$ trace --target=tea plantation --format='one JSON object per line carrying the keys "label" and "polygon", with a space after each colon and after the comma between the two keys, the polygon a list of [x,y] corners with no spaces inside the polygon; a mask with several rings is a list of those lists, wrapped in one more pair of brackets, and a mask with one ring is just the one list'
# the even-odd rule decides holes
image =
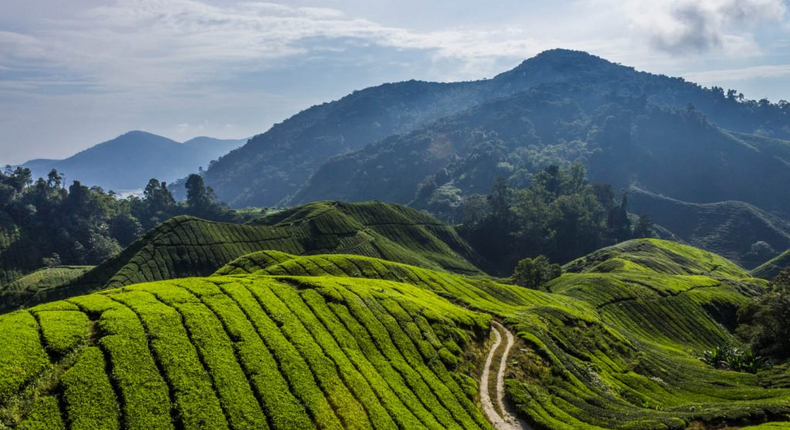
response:
{"label": "tea plantation", "polygon": [[452,228],[421,212],[399,205],[391,205],[377,202],[352,204],[335,202],[318,202],[258,219],[248,224],[235,224],[212,222],[192,217],[176,217],[153,229],[118,255],[75,279],[46,287],[11,290],[0,281],[0,312],[102,289],[153,281],[195,276],[207,276],[236,258],[263,249],[278,250],[294,254],[337,253],[358,254],[430,268],[470,274],[481,274],[476,265],[482,260]]}
{"label": "tea plantation", "polygon": [[756,430],[789,428],[781,422],[790,418],[790,392],[782,366],[755,374],[717,370],[697,359],[704,349],[729,341],[736,307],[765,288],[765,282],[754,278],[727,260],[697,249],[658,240],[637,240],[602,250],[565,266],[567,273],[539,291],[497,283],[482,276],[469,276],[357,255],[329,254],[300,256],[279,251],[259,251],[228,262],[211,276],[142,283],[54,301],[0,316],[0,428],[45,429],[492,429],[479,408],[478,381],[493,319],[501,322],[519,336],[506,367],[507,400],[534,429],[707,429],[750,426]]}
{"label": "tea plantation", "polygon": [[756,277],[759,277],[765,279],[772,279],[779,274],[782,270],[790,265],[790,250],[788,250],[771,260],[763,264],[752,270],[751,274]]}

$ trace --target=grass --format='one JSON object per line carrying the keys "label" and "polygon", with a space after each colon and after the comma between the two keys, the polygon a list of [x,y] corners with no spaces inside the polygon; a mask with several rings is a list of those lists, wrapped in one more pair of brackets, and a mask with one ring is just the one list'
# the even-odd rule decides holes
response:
{"label": "grass", "polygon": [[[699,360],[704,351],[732,341],[732,325],[737,307],[767,286],[724,259],[695,249],[658,240],[639,240],[602,250],[566,266],[568,273],[536,291],[467,276],[358,255],[329,254],[300,256],[279,251],[256,252],[230,262],[212,276],[137,284],[53,302],[0,316],[0,403],[5,404],[26,393],[35,393],[31,402],[18,402],[18,425],[87,428],[172,429],[214,428],[313,429],[492,429],[481,413],[476,390],[477,360],[488,336],[492,317],[504,322],[520,339],[509,360],[506,387],[508,401],[537,429],[707,429],[722,424],[738,425],[786,419],[790,411],[790,391],[784,366],[751,373],[718,370]],[[283,212],[266,222],[287,223],[306,214]],[[53,367],[64,371],[52,373],[55,384],[38,386],[36,381]],[[357,227],[320,224],[318,229]]]}

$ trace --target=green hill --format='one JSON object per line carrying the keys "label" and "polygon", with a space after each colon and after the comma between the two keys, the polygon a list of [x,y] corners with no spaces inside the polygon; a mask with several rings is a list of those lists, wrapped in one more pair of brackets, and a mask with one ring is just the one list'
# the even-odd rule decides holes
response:
{"label": "green hill", "polygon": [[790,414],[790,390],[767,385],[765,376],[717,370],[696,359],[701,350],[732,338],[727,326],[737,305],[763,290],[765,284],[722,258],[694,248],[658,240],[638,240],[601,251],[567,265],[568,273],[546,285],[548,293],[356,255],[290,255],[280,252],[259,252],[229,263],[214,276],[140,284],[67,299],[0,316],[0,423],[21,428],[139,428],[398,429],[490,429],[478,404],[477,381],[491,319],[501,320],[520,338],[509,361],[506,382],[508,398],[527,422],[540,429],[635,429],[644,430],[702,428],[780,420]]}
{"label": "green hill", "polygon": [[685,242],[696,247],[702,248],[728,258],[747,268],[753,268],[776,256],[776,250],[790,249],[790,222],[743,202],[731,201],[702,204],[684,202],[655,194],[633,187],[629,191],[629,211],[640,214],[649,214],[652,220],[668,230]]}
{"label": "green hill", "polygon": [[0,309],[8,310],[24,304],[54,300],[105,288],[119,287],[136,283],[196,276],[208,276],[227,263],[246,254],[265,249],[278,250],[298,255],[310,253],[353,253],[431,268],[467,273],[481,273],[475,265],[481,258],[459,237],[453,228],[415,210],[403,206],[378,203],[349,204],[334,202],[319,202],[264,217],[246,224],[217,223],[190,217],[176,217],[155,228],[118,255],[72,281],[52,288],[9,292],[0,288]]}
{"label": "green hill", "polygon": [[781,271],[790,266],[790,250],[788,250],[767,262],[752,270],[751,274],[756,277],[768,280],[771,280],[778,275]]}

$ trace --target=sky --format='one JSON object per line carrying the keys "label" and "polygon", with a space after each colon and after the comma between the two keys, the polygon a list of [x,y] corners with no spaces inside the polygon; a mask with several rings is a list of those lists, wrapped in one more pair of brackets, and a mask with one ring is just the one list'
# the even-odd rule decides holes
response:
{"label": "sky", "polygon": [[547,49],[562,48],[582,50],[645,71],[683,77],[703,85],[737,89],[750,98],[790,99],[790,3],[786,0],[274,0],[265,2],[218,0],[0,0],[0,164],[17,164],[33,158],[63,158],[131,130],[143,130],[181,141],[203,135],[224,138],[250,137],[313,105],[340,98],[354,90],[384,83],[406,80],[454,81],[490,78]]}

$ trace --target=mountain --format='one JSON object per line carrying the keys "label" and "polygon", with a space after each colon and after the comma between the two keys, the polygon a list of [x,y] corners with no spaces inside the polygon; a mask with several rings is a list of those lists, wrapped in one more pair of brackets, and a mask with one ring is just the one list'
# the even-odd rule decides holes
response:
{"label": "mountain", "polygon": [[488,419],[501,413],[480,403],[480,399],[493,397],[513,410],[524,423],[512,428],[643,430],[704,428],[783,420],[790,411],[790,390],[766,380],[767,372],[754,375],[715,369],[696,358],[699,351],[733,339],[730,326],[738,306],[763,291],[766,285],[722,258],[687,246],[656,240],[638,240],[603,250],[567,266],[567,273],[538,291],[466,276],[353,255],[296,255],[276,253],[250,255],[246,272],[240,259],[209,277],[152,282],[68,298],[0,316],[0,404],[14,406],[0,410],[0,424],[13,428],[63,428],[65,423],[82,428],[122,429],[399,429],[495,429]]}
{"label": "mountain", "polygon": [[[195,276],[207,276],[239,257],[256,251],[273,250],[295,254],[318,253],[334,253],[357,254],[430,268],[470,274],[483,274],[477,267],[483,260],[457,233],[454,228],[411,208],[374,202],[350,204],[337,202],[317,202],[264,217],[245,224],[218,223],[187,216],[176,217],[154,228],[119,254],[80,276],[45,288],[13,288],[0,285],[0,312],[33,303],[44,302],[105,288],[116,288],[136,283]],[[17,271],[8,273],[18,275]]]}
{"label": "mountain", "polygon": [[489,192],[497,177],[505,177],[514,188],[528,186],[531,175],[551,164],[584,163],[592,181],[606,183],[622,189],[634,184],[652,192],[695,203],[709,203],[730,200],[743,201],[769,211],[790,213],[790,202],[776,184],[790,182],[790,142],[766,139],[730,132],[715,125],[701,112],[692,108],[671,109],[654,105],[640,97],[620,96],[568,84],[552,84],[539,86],[512,96],[485,103],[463,112],[432,122],[409,133],[389,137],[355,152],[335,157],[320,167],[309,181],[291,201],[300,203],[322,198],[356,201],[375,199],[409,204],[418,208],[429,208],[436,200],[458,205],[465,195]]}
{"label": "mountain", "polygon": [[209,162],[244,144],[247,140],[225,140],[206,137],[200,137],[181,143],[149,133],[140,131],[132,131],[106,142],[101,143],[63,160],[32,160],[22,165],[31,169],[35,178],[46,177],[50,170],[55,169],[69,181],[77,180],[88,186],[98,185],[107,190],[132,190],[144,188],[150,178],[156,178],[162,181],[170,182],[197,171],[199,167],[207,167]]}
{"label": "mountain", "polygon": [[490,79],[471,82],[437,83],[411,81],[378,86],[355,92],[339,100],[312,107],[276,125],[266,132],[253,138],[243,147],[230,153],[208,169],[205,175],[207,183],[216,190],[220,198],[235,207],[276,205],[299,193],[312,199],[314,194],[299,191],[310,176],[329,158],[358,150],[390,136],[409,133],[430,123],[502,97],[506,97],[543,85],[573,86],[590,92],[636,98],[658,106],[679,108],[692,104],[713,122],[729,130],[781,139],[790,139],[790,129],[784,110],[778,105],[744,101],[731,94],[727,95],[720,88],[706,89],[682,79],[650,74],[616,64],[583,52],[556,49],[542,53],[511,70]]}
{"label": "mountain", "polygon": [[705,249],[728,258],[744,267],[751,269],[776,256],[778,251],[790,248],[790,222],[766,212],[752,205],[736,201],[731,201],[703,204],[688,203],[651,193],[632,186],[628,195],[629,211],[640,214],[648,214],[654,222],[669,230],[683,241],[696,247]]}

